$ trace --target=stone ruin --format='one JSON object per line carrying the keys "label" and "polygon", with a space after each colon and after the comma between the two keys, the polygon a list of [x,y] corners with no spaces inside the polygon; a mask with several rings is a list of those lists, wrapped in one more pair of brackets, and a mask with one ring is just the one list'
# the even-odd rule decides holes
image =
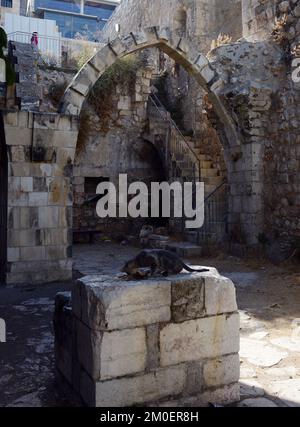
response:
{"label": "stone ruin", "polygon": [[[15,43],[11,52],[19,78],[15,95],[1,115],[3,125],[0,149],[1,177],[5,185],[1,186],[0,245],[1,281],[11,284],[38,283],[72,279],[73,226],[117,226],[113,224],[94,224],[95,218],[81,218],[85,192],[85,178],[108,177],[113,181],[121,166],[129,169],[133,179],[150,177],[163,143],[172,147],[164,165],[169,179],[203,179],[210,195],[227,179],[226,199],[221,241],[227,239],[233,252],[240,254],[247,250],[258,250],[279,238],[300,239],[300,195],[299,84],[292,79],[293,59],[299,58],[300,16],[300,1],[262,0],[155,0],[123,0],[103,31],[107,42],[84,66],[77,75],[68,75],[68,87],[58,107],[49,107],[38,83],[49,78],[49,70],[35,74],[36,61],[28,47]],[[91,406],[147,404],[205,405],[209,402],[228,403],[238,400],[238,360],[239,324],[233,284],[213,270],[207,275],[187,275],[155,281],[121,283],[113,277],[89,277],[79,280],[71,295],[57,296],[55,319],[57,368],[76,392]],[[113,94],[115,124],[106,135],[89,135],[85,140],[85,152],[78,154],[78,140],[83,112],[90,111],[88,95],[106,69],[127,54],[136,54],[143,49],[156,66],[138,71],[133,94],[121,93],[118,86]],[[174,112],[180,99],[182,125],[187,134],[183,138],[168,128],[150,105],[150,95],[153,77],[160,67],[168,72],[164,90]],[[157,155],[144,169],[140,154],[147,158],[149,143]],[[184,237],[199,242],[199,229]],[[100,120],[93,111],[91,117],[93,124]],[[171,217],[169,225],[176,230],[177,225]],[[170,113],[164,109],[164,119]]]}
{"label": "stone ruin", "polygon": [[210,403],[228,404],[239,400],[239,322],[234,285],[230,280],[220,276],[215,268],[206,273],[181,274],[173,277],[152,279],[145,281],[122,281],[111,276],[88,276],[81,279],[74,285],[72,293],[59,293],[56,298],[54,323],[56,367],[60,375],[82,399],[86,405],[99,407],[145,405],[206,406]]}

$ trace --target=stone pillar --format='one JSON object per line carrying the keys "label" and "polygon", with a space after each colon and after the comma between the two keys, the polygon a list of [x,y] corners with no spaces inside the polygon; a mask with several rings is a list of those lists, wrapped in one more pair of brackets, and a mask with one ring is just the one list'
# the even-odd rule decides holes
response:
{"label": "stone pillar", "polygon": [[60,373],[89,406],[105,407],[110,406],[130,406],[138,404],[162,406],[167,404],[175,406],[206,406],[208,402],[229,403],[239,400],[239,321],[234,284],[212,268],[208,273],[181,274],[174,277],[128,282],[109,276],[90,276],[79,280],[73,289],[72,296],[58,294],[54,319],[56,366]]}
{"label": "stone pillar", "polygon": [[27,112],[4,113],[6,141],[8,153],[8,260],[7,283],[40,283],[70,279],[72,272],[72,232],[72,193],[71,184],[73,163],[78,131],[77,118],[61,116],[54,114],[47,114]]}

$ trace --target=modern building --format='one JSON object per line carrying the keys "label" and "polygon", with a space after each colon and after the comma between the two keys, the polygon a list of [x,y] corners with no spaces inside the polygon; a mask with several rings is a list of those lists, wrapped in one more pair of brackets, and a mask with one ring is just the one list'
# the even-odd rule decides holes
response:
{"label": "modern building", "polygon": [[59,31],[64,38],[75,38],[93,41],[99,41],[101,38],[101,31],[108,20],[121,0],[34,0],[28,0],[27,9],[28,16],[35,16],[43,19],[52,20],[56,22]]}
{"label": "modern building", "polygon": [[25,4],[26,6],[26,0],[0,0],[0,23],[2,26],[5,18],[5,14],[8,13],[18,15],[22,15],[24,11],[23,5]]}

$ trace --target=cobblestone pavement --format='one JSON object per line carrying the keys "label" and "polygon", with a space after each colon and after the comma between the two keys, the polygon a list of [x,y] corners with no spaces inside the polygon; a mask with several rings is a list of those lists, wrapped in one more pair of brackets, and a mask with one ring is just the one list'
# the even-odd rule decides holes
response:
{"label": "cobblestone pavement", "polygon": [[[192,263],[217,267],[221,273],[231,278],[237,286],[237,294],[241,317],[241,401],[237,406],[300,406],[300,263],[276,267],[253,261],[248,262],[231,257],[192,260]],[[0,289],[0,318],[6,319],[7,329],[7,344],[0,344],[0,406],[79,406],[80,404],[66,388],[62,389],[55,380],[53,353],[53,334],[52,319],[55,295],[58,291],[71,290],[72,283],[56,283],[47,285]],[[117,272],[125,260],[129,258],[137,252],[136,248],[110,243],[105,243],[98,245],[79,245],[74,247],[74,276],[99,273],[106,274]]]}

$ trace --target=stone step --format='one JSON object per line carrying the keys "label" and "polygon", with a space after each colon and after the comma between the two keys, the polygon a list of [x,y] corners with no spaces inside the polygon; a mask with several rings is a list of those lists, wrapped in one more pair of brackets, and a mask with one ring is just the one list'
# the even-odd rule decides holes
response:
{"label": "stone step", "polygon": [[213,163],[212,160],[200,160],[200,166],[202,170],[202,168],[205,169],[209,169],[213,167]]}
{"label": "stone step", "polygon": [[193,179],[194,175],[194,172],[192,168],[183,168],[185,169],[181,169],[182,176],[186,178]]}
{"label": "stone step", "polygon": [[16,84],[16,94],[17,98],[26,99],[31,98],[36,100],[37,99],[41,99],[42,97],[42,90],[41,86],[35,83],[28,81],[24,81],[24,82]]}
{"label": "stone step", "polygon": [[223,181],[223,177],[219,176],[214,176],[216,177],[210,176],[212,177],[201,177],[201,180],[207,185],[211,185],[216,187],[222,183]]}
{"label": "stone step", "polygon": [[217,186],[216,185],[206,184],[205,182],[205,196],[209,195],[210,194],[215,190]]}
{"label": "stone step", "polygon": [[166,249],[170,251],[174,252],[179,256],[183,258],[190,258],[203,255],[202,254],[202,247],[192,244],[189,242],[172,242],[166,246]]}
{"label": "stone step", "polygon": [[201,161],[211,161],[211,158],[208,156],[204,154],[202,154],[202,150],[198,149],[194,149],[193,147],[193,150],[197,156],[197,158]]}
{"label": "stone step", "polygon": [[219,173],[217,169],[211,168],[210,169],[206,168],[201,168],[201,177],[204,178],[218,177],[218,173]]}
{"label": "stone step", "polygon": [[192,169],[192,165],[191,162],[190,162],[186,160],[177,160],[176,163],[179,168],[183,170],[184,169]]}

